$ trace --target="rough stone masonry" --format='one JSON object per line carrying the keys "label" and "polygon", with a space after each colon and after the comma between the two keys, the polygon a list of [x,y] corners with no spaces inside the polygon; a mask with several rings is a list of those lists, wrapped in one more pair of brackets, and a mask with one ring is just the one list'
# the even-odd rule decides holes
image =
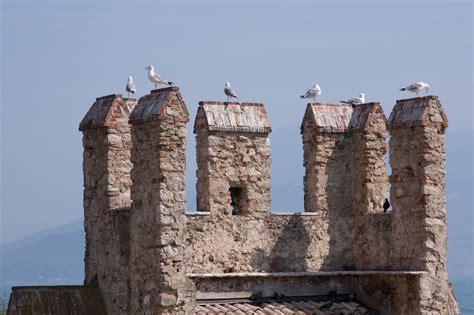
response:
{"label": "rough stone masonry", "polygon": [[[70,294],[94,295],[88,310],[95,307],[100,314],[105,306],[107,314],[190,314],[214,301],[254,300],[276,297],[321,296],[333,291],[357,296],[358,301],[382,314],[459,314],[459,309],[448,281],[446,266],[446,210],[444,133],[448,123],[440,102],[434,95],[397,101],[388,120],[379,103],[360,104],[354,107],[334,104],[308,104],[301,125],[303,148],[305,212],[297,213],[270,213],[270,176],[271,154],[268,136],[271,131],[269,116],[264,104],[242,103],[200,102],[195,120],[197,171],[197,212],[186,212],[185,179],[186,157],[186,125],[189,120],[188,109],[177,87],[170,87],[152,91],[137,102],[114,95],[98,98],[81,123],[84,148],[84,201],[86,240],[86,275],[84,288],[14,288],[9,307],[9,314],[36,313],[31,309],[42,309],[54,312],[56,295],[68,296],[67,301],[78,300]],[[385,197],[390,199],[393,210],[385,213],[382,208]],[[388,148],[391,174],[387,174],[385,157]],[[71,313],[80,308],[70,307]]]}

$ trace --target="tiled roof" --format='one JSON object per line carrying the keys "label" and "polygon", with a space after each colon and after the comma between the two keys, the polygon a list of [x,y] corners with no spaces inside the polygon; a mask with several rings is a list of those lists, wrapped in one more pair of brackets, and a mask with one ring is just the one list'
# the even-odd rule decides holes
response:
{"label": "tiled roof", "polygon": [[13,287],[10,297],[7,314],[105,314],[105,305],[98,287],[76,286],[34,286],[30,287]]}
{"label": "tiled roof", "polygon": [[[196,122],[202,114],[204,114],[206,123],[206,128],[210,131],[242,132],[257,133],[267,133],[271,132],[271,127],[268,115],[263,104],[259,103],[245,103],[229,102],[201,101],[199,104],[198,113],[196,117]],[[196,133],[196,123],[194,124],[194,130]]]}
{"label": "tiled roof", "polygon": [[447,128],[448,124],[448,120],[443,110],[440,102],[436,96],[427,96],[425,97],[420,97],[401,100],[397,100],[396,104],[389,118],[388,123],[390,129],[409,128],[419,126],[431,126],[439,128],[442,127]]}
{"label": "tiled roof", "polygon": [[314,301],[310,299],[300,299],[296,300],[280,301],[273,300],[262,302],[233,302],[198,304],[194,313],[199,315],[210,314],[266,314],[268,315],[275,314],[279,315],[284,314],[379,314],[379,312],[368,307],[357,301],[333,301],[329,300],[323,301]]}
{"label": "tiled roof", "polygon": [[348,129],[351,131],[365,130],[368,126],[371,119],[375,118],[380,117],[386,122],[387,121],[382,108],[378,102],[373,102],[371,103],[366,103],[361,105],[357,105],[353,107],[353,112],[351,118],[349,122]]}
{"label": "tiled roof", "polygon": [[[156,120],[177,120],[186,122],[189,121],[189,115],[187,108],[181,95],[178,87],[167,87],[165,88],[153,90],[148,94],[140,98],[137,105],[130,116],[130,123],[136,124],[147,121]],[[177,108],[181,112],[175,112]]]}
{"label": "tiled roof", "polygon": [[121,94],[113,94],[111,95],[105,96],[97,98],[81,122],[79,128],[80,131],[100,127],[109,126],[122,117],[126,122],[138,100],[132,99],[123,99]]}
{"label": "tiled roof", "polygon": [[312,120],[317,132],[346,132],[353,112],[352,106],[348,105],[324,104],[317,104],[308,104],[303,121],[301,127],[301,131],[303,133],[305,125],[308,120]]}

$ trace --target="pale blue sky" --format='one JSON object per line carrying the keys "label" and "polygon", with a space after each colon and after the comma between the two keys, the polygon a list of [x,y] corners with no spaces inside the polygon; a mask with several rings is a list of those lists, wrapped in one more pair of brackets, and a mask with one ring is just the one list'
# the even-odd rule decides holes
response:
{"label": "pale blue sky", "polygon": [[[455,237],[472,237],[472,138],[473,133],[472,90],[472,3],[451,1],[355,2],[320,1],[316,2],[223,2],[184,2],[112,1],[95,2],[59,1],[9,1],[2,3],[1,130],[2,136],[1,243],[8,242],[37,231],[69,222],[82,216],[82,147],[78,124],[96,97],[114,93],[122,93],[128,74],[135,77],[139,96],[146,94],[152,86],[147,80],[144,66],[154,64],[159,72],[178,85],[193,117],[199,100],[223,100],[223,81],[231,81],[242,101],[265,102],[275,131],[272,135],[273,165],[273,209],[294,211],[303,209],[302,174],[302,146],[298,129],[306,103],[297,97],[314,83],[320,83],[322,90],[321,102],[333,102],[365,92],[369,101],[381,101],[388,116],[396,99],[411,96],[398,91],[399,87],[421,79],[431,84],[431,93],[440,97],[449,118],[448,138],[453,147],[448,158],[448,191],[450,231]],[[194,209],[194,138],[189,123],[188,174],[188,208]]]}

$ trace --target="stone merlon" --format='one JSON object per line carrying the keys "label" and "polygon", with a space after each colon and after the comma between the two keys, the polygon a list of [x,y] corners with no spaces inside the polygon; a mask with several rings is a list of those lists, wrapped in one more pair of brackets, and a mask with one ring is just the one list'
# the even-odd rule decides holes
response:
{"label": "stone merlon", "polygon": [[189,122],[189,113],[181,95],[178,87],[169,87],[150,91],[152,92],[144,96],[140,99],[135,109],[130,116],[130,124],[137,124],[154,120],[162,120],[160,121],[169,120],[183,122]]}
{"label": "stone merlon", "polygon": [[306,110],[301,127],[301,134],[303,134],[305,128],[312,126],[316,129],[312,131],[323,132],[338,133],[347,131],[348,126],[352,115],[353,110],[351,106],[347,105],[331,104],[321,104],[318,103],[314,104],[308,104]]}
{"label": "stone merlon", "polygon": [[396,104],[389,118],[388,123],[389,129],[395,129],[415,127],[420,126],[424,127],[429,126],[435,127],[438,129],[442,127],[444,129],[448,127],[448,120],[442,108],[442,106],[437,96],[428,96],[422,97],[400,100],[397,100]]}
{"label": "stone merlon", "polygon": [[133,109],[137,103],[136,99],[124,99],[121,94],[112,94],[110,95],[97,98],[81,122],[79,128],[80,131],[102,127],[109,127],[115,124],[122,118],[128,118]]}
{"label": "stone merlon", "polygon": [[[256,133],[271,133],[271,127],[267,112],[263,104],[259,103],[233,103],[210,101],[199,101],[198,117],[202,111],[205,116],[205,128],[209,131],[243,132]],[[197,126],[195,122],[194,129],[195,134]]]}

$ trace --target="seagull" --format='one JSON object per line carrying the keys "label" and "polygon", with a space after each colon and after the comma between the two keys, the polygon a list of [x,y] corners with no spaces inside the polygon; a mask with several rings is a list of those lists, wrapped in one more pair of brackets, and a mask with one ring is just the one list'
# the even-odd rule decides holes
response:
{"label": "seagull", "polygon": [[235,92],[231,87],[229,82],[225,82],[225,86],[224,93],[225,93],[227,97],[227,100],[229,103],[230,99],[231,98],[238,98],[238,97]]}
{"label": "seagull", "polygon": [[172,82],[167,80],[161,77],[161,76],[154,72],[154,68],[151,64],[144,69],[148,70],[148,77],[151,82],[154,83],[154,88],[156,89],[158,84],[162,84],[171,85],[174,83]]}
{"label": "seagull", "polygon": [[319,85],[317,84],[316,83],[313,87],[307,90],[304,95],[301,95],[300,98],[312,98],[314,102],[315,101],[317,96],[321,95],[321,89]]}
{"label": "seagull", "polygon": [[342,103],[346,104],[357,105],[364,104],[365,102],[365,94],[360,92],[359,97],[351,98],[346,101],[339,101]]}
{"label": "seagull", "polygon": [[130,93],[134,94],[136,91],[136,87],[134,83],[133,84],[133,80],[132,76],[128,76],[128,81],[126,85],[126,90],[128,93],[128,99],[130,95]]}
{"label": "seagull", "polygon": [[419,96],[419,92],[426,90],[426,93],[428,93],[428,89],[430,88],[429,84],[428,84],[421,81],[419,82],[417,82],[413,83],[406,87],[400,89],[400,91],[407,91],[415,93],[416,93],[417,98]]}
{"label": "seagull", "polygon": [[383,204],[383,209],[385,214],[390,207],[391,206],[390,203],[387,198],[386,198]]}

